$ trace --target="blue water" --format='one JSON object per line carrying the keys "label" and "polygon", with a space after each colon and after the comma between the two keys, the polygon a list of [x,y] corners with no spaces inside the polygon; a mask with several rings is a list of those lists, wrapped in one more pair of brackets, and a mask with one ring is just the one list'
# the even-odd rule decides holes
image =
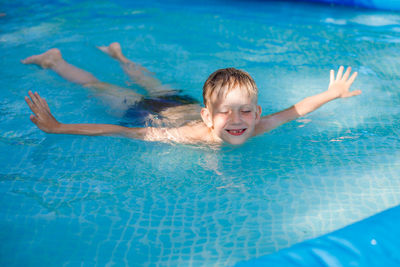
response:
{"label": "blue water", "polygon": [[[302,3],[229,1],[186,3],[182,1],[102,2],[60,0],[49,3],[42,1],[1,1],[0,13],[7,13],[0,20],[0,85],[2,92],[0,105],[0,194],[0,266],[228,266],[240,261],[267,254],[342,227],[400,203],[400,140],[399,136],[400,106],[400,13]],[[231,66],[245,70],[253,76],[260,89],[259,101],[265,115],[286,108],[307,96],[321,92],[328,87],[330,68],[337,69],[339,65],[351,65],[360,74],[352,88],[364,90],[361,96],[332,102],[313,113],[236,148],[227,147],[217,150],[202,147],[145,142],[114,137],[90,137],[44,134],[29,121],[30,112],[23,99],[28,90],[36,90],[46,98],[55,116],[65,123],[119,123],[121,118],[87,89],[64,80],[51,71],[20,64],[21,59],[57,46],[67,61],[92,73],[101,80],[141,91],[128,78],[117,63],[96,49],[96,45],[106,45],[114,41],[120,42],[127,57],[147,67],[164,83],[200,100],[203,82],[214,69]]]}

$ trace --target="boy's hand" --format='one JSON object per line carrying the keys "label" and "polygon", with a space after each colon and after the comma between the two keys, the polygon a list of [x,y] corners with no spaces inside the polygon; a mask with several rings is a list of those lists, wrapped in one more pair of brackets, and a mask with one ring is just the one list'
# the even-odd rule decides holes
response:
{"label": "boy's hand", "polygon": [[34,115],[30,116],[31,121],[39,128],[45,132],[50,133],[55,133],[57,128],[59,128],[61,124],[53,117],[51,113],[47,103],[45,99],[41,98],[37,92],[33,94],[30,90],[28,93],[30,97],[25,96],[25,100],[30,108]]}
{"label": "boy's hand", "polygon": [[335,79],[334,73],[334,69],[330,71],[330,82],[329,86],[328,91],[333,93],[335,94],[335,98],[343,98],[355,96],[361,94],[361,90],[349,91],[349,89],[357,76],[357,72],[355,72],[350,76],[351,71],[351,67],[348,67],[345,73],[343,75],[344,68],[345,67],[341,66],[340,67],[337,74]]}

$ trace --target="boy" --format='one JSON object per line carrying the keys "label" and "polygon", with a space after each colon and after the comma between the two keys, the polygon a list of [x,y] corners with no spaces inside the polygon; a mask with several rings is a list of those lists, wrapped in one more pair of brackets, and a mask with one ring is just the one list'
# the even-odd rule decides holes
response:
{"label": "boy", "polygon": [[[106,124],[64,124],[57,121],[52,115],[46,101],[36,93],[29,92],[29,97],[24,98],[34,114],[29,117],[42,131],[49,133],[91,135],[120,135],[132,138],[153,141],[185,143],[197,143],[218,144],[227,143],[235,145],[241,144],[251,137],[265,133],[285,123],[310,113],[324,104],[337,98],[344,98],[359,95],[361,90],[348,91],[357,76],[356,72],[350,76],[351,70],[350,66],[344,73],[343,65],[339,69],[335,78],[333,69],[330,73],[330,82],[328,90],[322,93],[306,98],[288,109],[266,116],[261,117],[261,107],[257,105],[257,88],[253,79],[245,72],[232,68],[218,70],[210,75],[203,87],[203,99],[205,107],[199,109],[195,102],[183,97],[178,98],[171,103],[169,96],[171,92],[164,88],[159,81],[152,77],[146,69],[128,60],[122,53],[118,43],[114,43],[107,47],[98,48],[120,62],[123,69],[138,84],[147,90],[150,97],[146,97],[135,93],[130,90],[103,83],[98,80],[92,75],[65,62],[58,49],[52,49],[43,54],[30,57],[21,62],[25,64],[37,64],[44,68],[50,68],[66,79],[105,94],[107,96],[123,96],[123,100],[120,104],[127,109],[132,106],[138,105],[147,99],[159,99],[150,103],[159,105],[166,101],[167,105],[158,109],[157,113],[169,121],[174,121],[177,126],[173,127],[128,127]],[[182,125],[177,122],[192,120]],[[202,120],[196,120],[198,112]]]}

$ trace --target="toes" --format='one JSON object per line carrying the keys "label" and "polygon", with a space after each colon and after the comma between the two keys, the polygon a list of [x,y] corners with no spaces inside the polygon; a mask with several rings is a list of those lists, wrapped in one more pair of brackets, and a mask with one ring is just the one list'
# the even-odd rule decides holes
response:
{"label": "toes", "polygon": [[107,46],[97,46],[98,49],[105,53],[109,54],[109,51],[107,50],[109,50]]}
{"label": "toes", "polygon": [[26,58],[22,60],[21,59],[21,63],[26,64],[32,64],[34,60],[34,56],[31,56]]}

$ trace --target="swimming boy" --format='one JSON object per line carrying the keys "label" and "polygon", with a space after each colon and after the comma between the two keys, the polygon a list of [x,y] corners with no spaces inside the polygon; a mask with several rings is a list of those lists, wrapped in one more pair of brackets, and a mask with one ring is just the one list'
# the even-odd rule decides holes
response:
{"label": "swimming boy", "polygon": [[[357,76],[356,72],[350,75],[351,71],[349,66],[345,72],[341,65],[335,78],[334,70],[330,70],[330,83],[327,91],[304,99],[288,109],[266,116],[261,116],[261,108],[257,103],[257,87],[250,75],[243,71],[231,68],[217,70],[209,76],[203,87],[203,99],[205,107],[201,108],[193,102],[179,103],[158,111],[167,120],[178,117],[183,120],[185,114],[194,119],[182,125],[171,127],[126,127],[118,125],[104,124],[64,124],[57,121],[51,113],[47,103],[38,93],[29,92],[29,97],[24,98],[34,114],[30,116],[31,121],[36,124],[38,128],[48,133],[88,135],[94,136],[105,135],[120,135],[132,138],[150,141],[170,141],[180,143],[201,143],[216,144],[227,143],[236,145],[244,143],[247,139],[267,132],[287,122],[294,120],[311,112],[328,102],[338,98],[345,98],[361,94],[361,90],[348,91]],[[146,97],[129,90],[100,82],[91,74],[75,67],[63,60],[58,49],[52,49],[43,54],[30,57],[22,61],[25,64],[37,64],[44,68],[50,68],[66,79],[110,96],[123,96],[122,105],[130,106],[140,104]],[[148,91],[150,97],[167,99],[171,91],[166,90],[145,68],[128,60],[122,53],[118,43],[114,43],[107,47],[100,47],[101,50],[120,62],[123,69],[131,78]],[[201,120],[196,120],[196,113],[201,115]]]}

